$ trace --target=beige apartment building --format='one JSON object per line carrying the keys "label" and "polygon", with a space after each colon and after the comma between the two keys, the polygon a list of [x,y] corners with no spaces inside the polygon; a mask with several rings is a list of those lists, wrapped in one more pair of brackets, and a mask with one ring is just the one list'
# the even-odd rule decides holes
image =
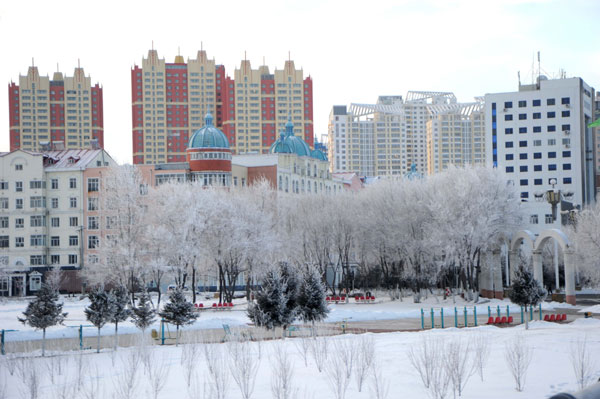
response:
{"label": "beige apartment building", "polygon": [[89,148],[92,144],[102,149],[104,140],[103,117],[103,89],[98,84],[92,85],[91,78],[85,75],[84,69],[78,66],[74,71],[73,76],[65,76],[60,72],[55,72],[51,80],[49,76],[41,76],[36,66],[30,66],[26,75],[19,76],[18,84],[10,83],[8,88],[9,94],[10,150],[22,149],[30,151]]}
{"label": "beige apartment building", "polygon": [[460,103],[445,105],[434,105],[428,106],[429,119],[426,124],[427,134],[427,174],[433,174],[445,170],[450,165],[461,166],[466,165],[485,164],[485,117],[483,100],[472,103]]}

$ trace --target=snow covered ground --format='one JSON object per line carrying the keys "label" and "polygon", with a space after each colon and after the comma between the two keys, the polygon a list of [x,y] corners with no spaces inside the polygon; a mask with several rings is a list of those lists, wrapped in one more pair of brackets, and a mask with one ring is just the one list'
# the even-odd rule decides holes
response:
{"label": "snow covered ground", "polygon": [[[475,336],[483,334],[489,338],[491,347],[482,381],[477,373],[469,379],[463,393],[463,399],[498,398],[546,398],[557,392],[577,390],[569,355],[572,342],[586,337],[589,351],[595,358],[594,381],[600,376],[600,319],[579,319],[572,323],[560,325],[541,321],[531,322],[529,331],[525,331],[523,326],[504,328],[490,326],[462,329],[449,328],[417,332],[354,335],[350,334],[318,339],[327,340],[328,364],[333,364],[340,353],[336,347],[340,342],[359,341],[361,337],[372,336],[375,343],[376,363],[369,370],[380,370],[380,380],[389,385],[389,398],[406,397],[422,398],[429,397],[418,375],[407,358],[408,348],[419,348],[424,337],[433,337],[446,343],[461,338],[465,343],[474,341]],[[30,398],[33,378],[31,370],[35,370],[39,398],[97,398],[152,397],[152,382],[160,378],[155,375],[160,370],[167,373],[164,386],[157,398],[217,398],[209,393],[211,381],[203,346],[222,351],[226,393],[221,397],[234,399],[243,398],[231,375],[230,369],[228,343],[222,344],[187,344],[178,346],[149,346],[149,369],[145,369],[142,347],[121,348],[116,352],[104,349],[99,355],[92,351],[55,353],[46,358],[35,357],[17,358],[10,356],[0,357],[0,397],[15,398]],[[319,372],[314,358],[309,354],[306,366],[300,348],[302,341],[299,337],[280,340],[248,343],[246,350],[259,364],[253,398],[268,398],[275,397],[272,393],[272,381],[276,373],[275,353],[278,348],[287,355],[292,372],[291,383],[297,398],[336,398],[326,371]],[[504,355],[519,335],[534,352],[523,392],[517,392]],[[354,369],[344,398],[352,399],[377,397],[371,390],[374,379],[370,373],[360,393],[357,389]],[[132,381],[132,389],[124,394],[127,381]],[[218,355],[210,364],[220,364]],[[130,374],[133,365],[137,365],[135,375]],[[453,393],[450,389],[446,397],[451,398]],[[446,356],[443,350],[435,356]],[[6,396],[1,395],[4,388]]]}

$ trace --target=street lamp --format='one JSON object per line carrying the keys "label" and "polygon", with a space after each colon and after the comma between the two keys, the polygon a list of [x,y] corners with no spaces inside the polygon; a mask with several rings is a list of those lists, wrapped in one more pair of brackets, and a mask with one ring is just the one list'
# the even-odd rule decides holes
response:
{"label": "street lamp", "polygon": [[557,183],[556,179],[550,179],[550,184],[552,185],[552,189],[548,190],[544,193],[539,193],[539,192],[535,194],[535,199],[540,202],[545,200],[551,205],[552,209],[552,221],[555,222],[557,218],[557,207],[560,202],[564,199],[569,201],[573,196],[573,192],[569,191],[563,192],[555,187]]}

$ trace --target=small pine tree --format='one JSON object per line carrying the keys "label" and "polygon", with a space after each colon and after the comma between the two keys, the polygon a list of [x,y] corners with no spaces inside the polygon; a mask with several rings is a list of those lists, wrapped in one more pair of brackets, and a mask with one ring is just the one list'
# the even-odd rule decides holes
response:
{"label": "small pine tree", "polygon": [[179,332],[180,326],[191,324],[197,319],[198,315],[195,311],[192,303],[187,301],[181,289],[177,289],[172,292],[169,298],[169,302],[164,305],[163,311],[158,314],[169,323],[176,325],[177,332],[176,333],[176,347],[178,344]]}
{"label": "small pine tree", "polygon": [[512,290],[509,296],[512,302],[525,308],[525,315],[526,329],[528,329],[528,322],[527,311],[529,306],[535,306],[543,300],[546,296],[546,292],[540,283],[533,278],[533,274],[527,269],[521,266],[516,272],[512,286]]}
{"label": "small pine tree", "polygon": [[118,323],[127,320],[131,314],[131,310],[127,307],[129,300],[127,291],[124,287],[120,287],[110,292],[110,298],[113,303],[112,312],[108,321],[115,324],[114,350],[117,350],[118,344]]}
{"label": "small pine tree", "polygon": [[57,291],[53,289],[50,285],[43,283],[34,300],[29,303],[26,309],[23,313],[24,317],[17,319],[22,323],[30,326],[36,329],[42,329],[43,333],[42,350],[42,356],[45,356],[45,346],[46,328],[63,323],[68,313],[62,313],[63,304],[58,302],[59,296]]}
{"label": "small pine tree", "polygon": [[135,325],[144,332],[146,328],[152,324],[155,320],[155,316],[156,312],[151,306],[148,293],[144,292],[140,296],[137,307],[133,307],[132,312],[132,318]]}
{"label": "small pine tree", "polygon": [[293,322],[297,314],[298,279],[292,268],[286,264],[281,264],[279,268],[273,268],[266,273],[261,285],[261,289],[255,294],[256,301],[248,306],[248,316],[254,321],[256,325],[271,329],[282,326],[285,329]]}
{"label": "small pine tree", "polygon": [[315,322],[322,321],[326,316],[329,311],[325,299],[326,290],[319,272],[314,268],[310,268],[304,273],[302,282],[299,288],[298,299],[298,312],[301,319],[305,322],[310,322],[314,325]]}
{"label": "small pine tree", "polygon": [[111,298],[111,295],[101,288],[97,288],[97,289],[87,294],[90,301],[90,305],[84,309],[84,312],[87,320],[91,322],[98,329],[97,342],[97,353],[99,353],[100,347],[100,330],[110,319],[113,313],[114,302]]}

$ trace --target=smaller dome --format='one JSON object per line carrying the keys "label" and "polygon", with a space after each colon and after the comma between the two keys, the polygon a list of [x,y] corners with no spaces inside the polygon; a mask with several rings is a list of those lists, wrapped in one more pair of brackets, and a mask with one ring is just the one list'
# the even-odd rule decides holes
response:
{"label": "smaller dome", "polygon": [[294,135],[293,128],[293,124],[290,116],[285,126],[285,132],[282,132],[279,139],[273,143],[270,149],[270,153],[294,153],[300,156],[310,156],[311,152],[310,148],[306,142],[301,138]]}
{"label": "smaller dome", "polygon": [[188,149],[217,148],[230,148],[229,145],[228,140],[224,133],[213,125],[213,118],[209,111],[205,117],[205,126],[195,131],[189,142]]}
{"label": "smaller dome", "polygon": [[311,152],[310,156],[313,158],[324,161],[327,161],[327,157],[321,150],[317,149],[316,149]]}

